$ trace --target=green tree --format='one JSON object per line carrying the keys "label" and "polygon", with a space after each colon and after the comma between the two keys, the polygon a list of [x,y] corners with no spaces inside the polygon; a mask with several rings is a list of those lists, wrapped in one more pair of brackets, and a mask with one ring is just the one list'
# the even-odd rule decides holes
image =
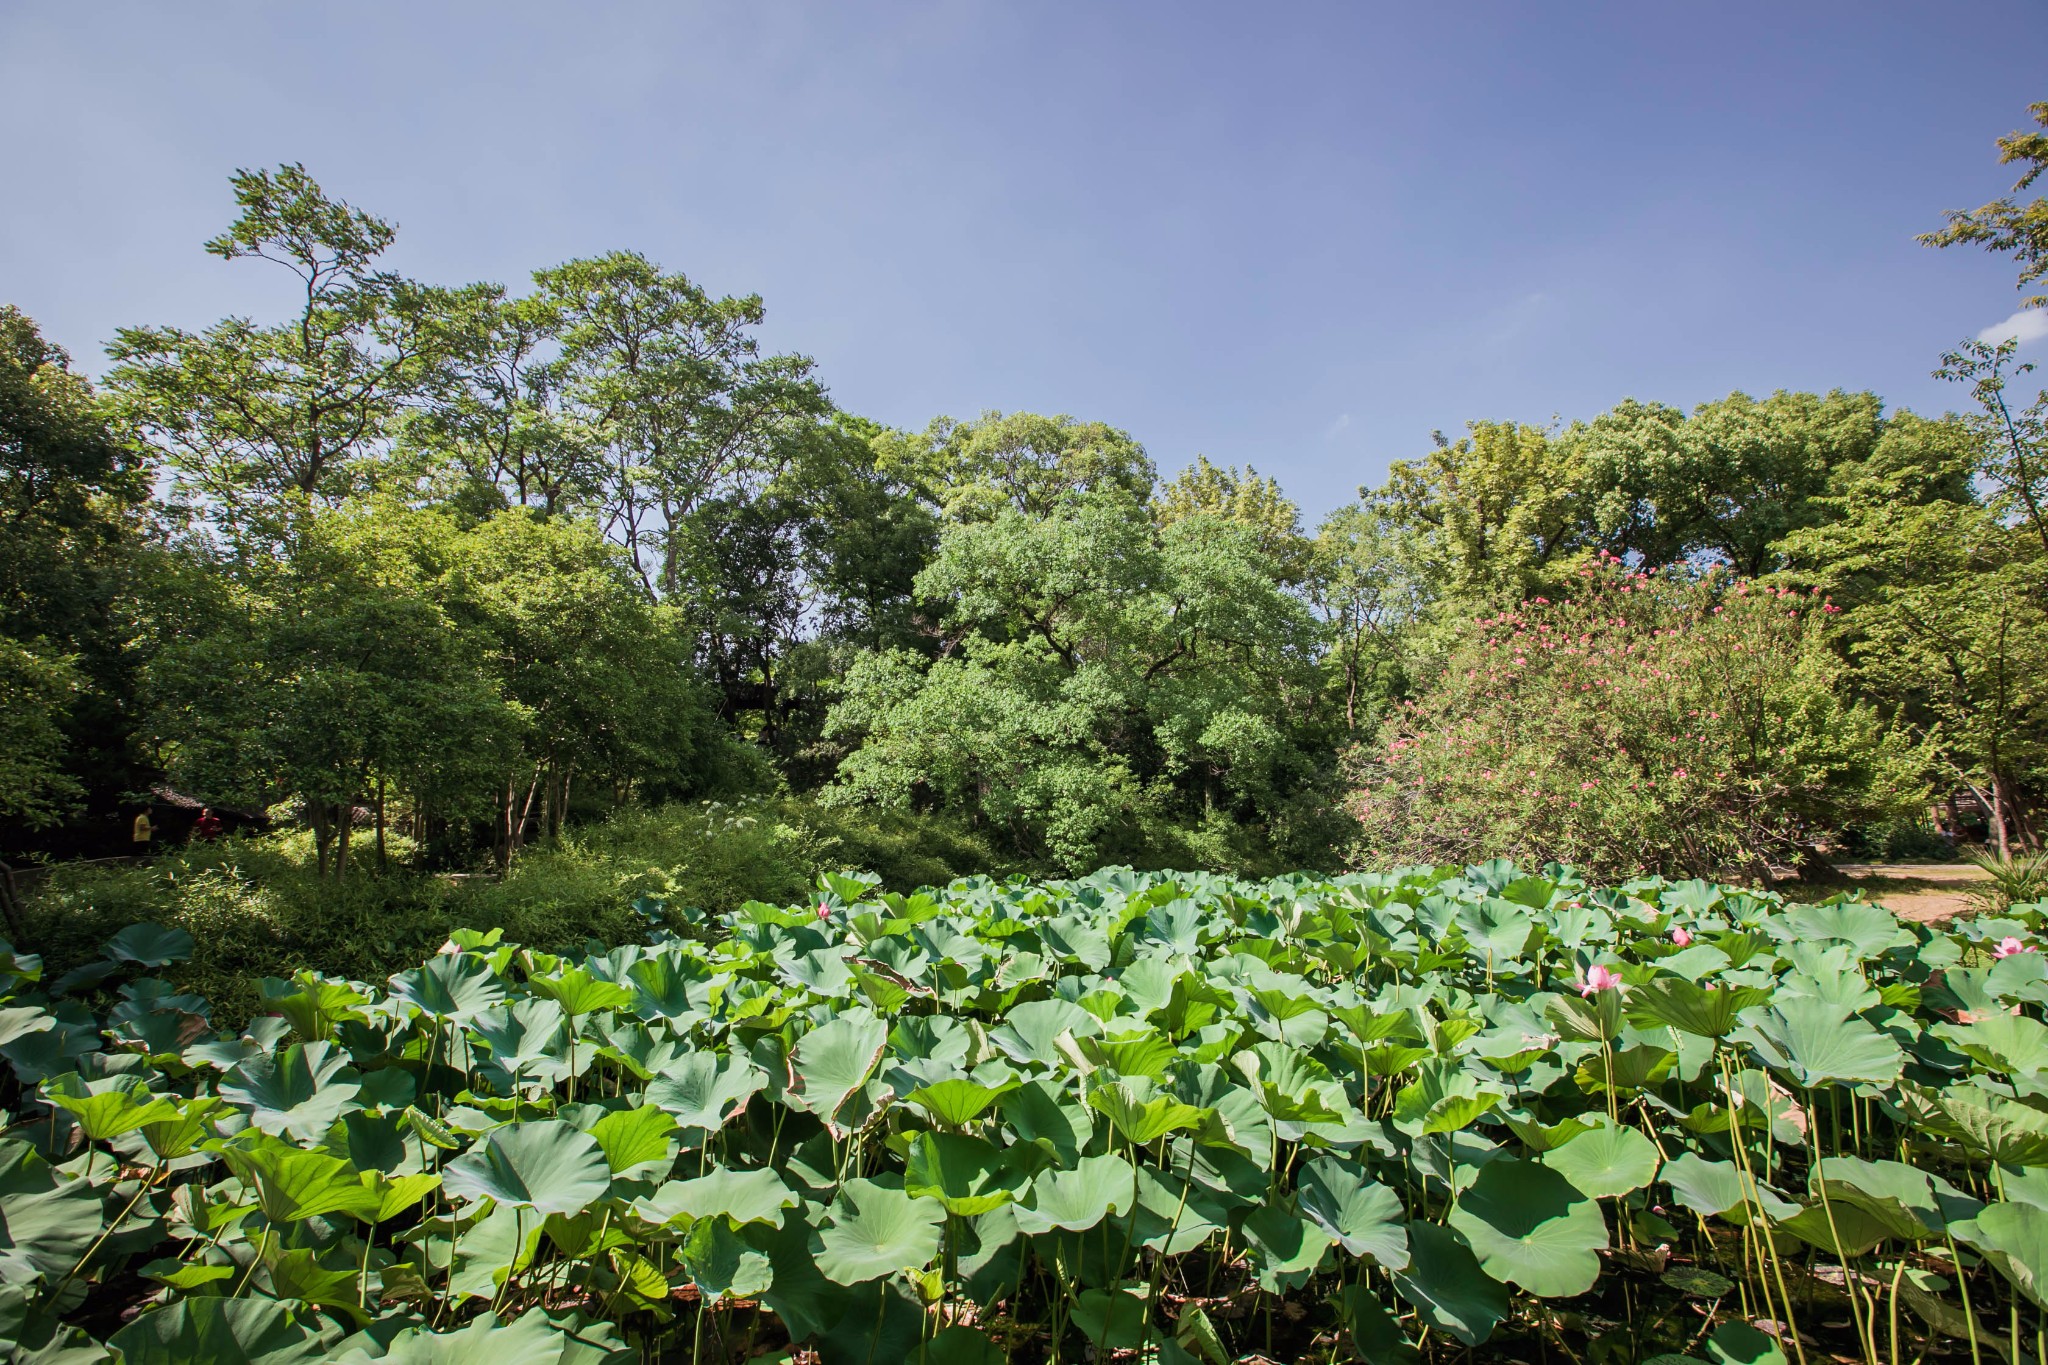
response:
{"label": "green tree", "polygon": [[1234,467],[1219,468],[1202,455],[1160,490],[1153,503],[1155,516],[1164,525],[1198,513],[1231,519],[1253,528],[1264,551],[1291,581],[1297,581],[1306,572],[1310,549],[1301,533],[1299,507],[1284,495],[1277,481],[1248,467],[1241,473]]}
{"label": "green tree", "polygon": [[205,559],[196,545],[180,611],[186,626],[150,663],[146,681],[156,739],[177,778],[200,790],[262,808],[296,797],[314,831],[320,870],[341,879],[350,866],[353,812],[369,803],[382,813],[385,777],[403,773],[447,796],[455,773],[467,773],[472,793],[515,765],[520,718],[483,669],[484,642],[436,600],[428,565],[441,549],[438,520],[389,503],[308,508],[293,519],[281,553]]}
{"label": "green tree", "polygon": [[135,453],[110,436],[102,402],[28,317],[11,307],[0,306],[0,712],[8,733],[0,741],[0,818],[30,826],[48,825],[66,816],[89,794],[105,806],[142,778],[129,704],[133,662],[123,603],[139,577],[147,475]]}
{"label": "green tree", "polygon": [[[2048,168],[2048,100],[2029,105],[2029,112],[2043,132],[2018,130],[1998,139],[2000,165],[2020,164],[2025,168],[2010,195],[1970,210],[1953,210],[1946,212],[1947,226],[1918,238],[1923,244],[1940,248],[1966,244],[2013,256],[2020,269],[2017,285],[2021,290],[2048,274],[2048,197],[2038,194],[2023,203],[2018,195],[2033,186]],[[2048,307],[2048,295],[2037,295],[2024,299],[2023,307]]]}
{"label": "green tree", "polygon": [[[1993,840],[2004,853],[2013,838],[2039,839],[2029,811],[2048,771],[2048,552],[2023,500],[2012,495],[2028,456],[2003,442],[2016,429],[1994,411],[1979,415],[1966,443],[1927,447],[1928,462],[1875,465],[1833,499],[1830,521],[1792,534],[1784,543],[1790,581],[1824,587],[1844,609],[1838,631],[1863,690],[1906,717],[1930,742],[1948,778],[1975,788],[1990,815]],[[1973,496],[1981,481],[1990,498]]]}
{"label": "green tree", "polygon": [[765,317],[760,296],[714,298],[681,273],[667,273],[638,253],[617,252],[537,272],[537,299],[559,319],[561,354],[554,370],[573,419],[599,456],[599,505],[607,535],[625,547],[650,598],[680,594],[693,556],[689,541],[693,514],[713,499],[749,498],[774,478],[789,457],[786,437],[821,420],[831,409],[809,359],[794,355],[762,356],[754,331]]}
{"label": "green tree", "polygon": [[1157,473],[1142,446],[1127,433],[1100,422],[1084,422],[1073,417],[989,411],[969,422],[941,416],[917,436],[897,433],[878,443],[881,470],[916,487],[951,520],[986,520],[1008,507],[1028,516],[1049,516],[1064,499],[1079,493],[1120,489],[1142,503],[1151,496]]}
{"label": "green tree", "polygon": [[1010,506],[986,521],[952,522],[918,584],[919,597],[944,612],[945,645],[933,662],[904,651],[868,656],[853,666],[826,734],[859,741],[841,767],[833,799],[956,810],[985,820],[1020,851],[1076,869],[1140,838],[1146,820],[1251,822],[1277,840],[1305,819],[1296,801],[1318,778],[1310,727],[1318,710],[1313,622],[1298,599],[1286,592],[1254,529],[1230,519],[1196,513],[1160,528],[1127,490],[1112,488],[1068,499],[1041,517]]}
{"label": "green tree", "polygon": [[378,268],[377,262],[396,237],[392,224],[327,196],[300,164],[269,171],[237,171],[232,182],[242,213],[224,234],[206,243],[206,251],[225,260],[260,259],[282,266],[300,280],[297,316],[273,327],[232,316],[197,334],[173,327],[122,328],[108,352],[117,363],[106,379],[126,421],[164,455],[181,490],[222,521],[245,531],[309,500],[333,504],[366,487],[399,413],[424,392],[455,340],[444,324],[452,297]]}
{"label": "green tree", "polygon": [[1417,632],[1433,604],[1428,584],[1417,567],[1414,537],[1393,523],[1384,505],[1355,504],[1339,508],[1322,522],[1312,543],[1302,593],[1324,625],[1326,640],[1323,662],[1341,702],[1347,735],[1373,723],[1378,705],[1404,690]]}

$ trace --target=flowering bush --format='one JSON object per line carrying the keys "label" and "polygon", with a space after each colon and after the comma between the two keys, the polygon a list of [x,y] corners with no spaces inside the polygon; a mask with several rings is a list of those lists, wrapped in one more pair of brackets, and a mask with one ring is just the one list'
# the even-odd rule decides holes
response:
{"label": "flowering bush", "polygon": [[1924,798],[1925,755],[1872,710],[1843,700],[1838,663],[1822,639],[1822,621],[1832,608],[1821,598],[1714,574],[1644,573],[1607,558],[1581,570],[1581,591],[1561,603],[1540,598],[1470,624],[1431,690],[1395,708],[1374,744],[1353,752],[1351,811],[1361,825],[1360,858],[1463,863],[1498,856],[1538,863],[1555,859],[1618,875],[1644,870],[1764,874],[1768,863],[1792,861],[1801,843],[1850,823],[1905,818]]}

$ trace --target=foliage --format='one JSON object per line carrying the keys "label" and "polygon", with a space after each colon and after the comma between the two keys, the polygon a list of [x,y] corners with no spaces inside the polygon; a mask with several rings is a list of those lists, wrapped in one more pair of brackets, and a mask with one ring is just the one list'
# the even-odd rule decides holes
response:
{"label": "foliage", "polygon": [[234,1025],[266,1009],[254,986],[264,976],[288,977],[303,969],[374,980],[418,961],[458,929],[500,930],[531,946],[555,952],[638,937],[646,923],[631,903],[644,894],[680,911],[727,912],[754,898],[797,899],[820,871],[850,867],[874,874],[889,888],[908,891],[1002,864],[985,844],[941,820],[824,809],[809,801],[782,799],[622,808],[607,819],[571,826],[559,843],[525,849],[501,879],[415,872],[411,842],[393,835],[390,870],[337,884],[320,878],[311,839],[302,833],[187,845],[142,867],[58,866],[25,902],[26,931],[56,973],[86,964],[121,926],[147,920],[189,933],[197,944],[191,959],[169,973],[178,990],[208,997],[218,1019]]}
{"label": "foliage", "polygon": [[[2048,132],[2016,131],[1998,139],[2001,165],[2018,163],[2025,168],[2014,187],[2014,194],[1971,210],[1950,210],[1946,227],[1919,237],[1924,244],[1944,248],[1954,245],[1978,245],[1993,252],[2010,254],[2019,266],[2018,287],[2023,289],[2048,274],[2048,196],[2038,195],[2023,204],[2016,195],[2032,186],[2048,167]],[[2041,128],[2048,131],[2048,100],[2029,105],[2029,112]],[[2023,307],[2048,307],[2048,294],[2026,298]]]}
{"label": "foliage", "polygon": [[1390,714],[1376,749],[1356,755],[1359,786],[1351,806],[1362,827],[1361,853],[1379,859],[1441,860],[1491,851],[1524,859],[1554,853],[1601,872],[1627,873],[1645,867],[1702,874],[1792,861],[1815,832],[1910,814],[1923,798],[1924,755],[1867,708],[1847,700],[1821,625],[1827,608],[1811,599],[1726,578],[1647,573],[1608,563],[1584,569],[1580,590],[1563,603],[1534,598],[1515,611],[1480,617],[1471,625],[1434,687]]}
{"label": "foliage", "polygon": [[809,1349],[823,1359],[1079,1359],[1127,1350],[1174,1359],[1529,1358],[1551,1347],[1639,1358],[1893,1358],[1906,1351],[2012,1351],[2041,1330],[2041,1189],[2048,1130],[2026,1099],[2047,1069],[2041,904],[1941,933],[1852,899],[1789,908],[1773,896],[1653,877],[1597,889],[1566,869],[1493,864],[1252,882],[1119,871],[1048,884],[975,878],[907,897],[834,873],[788,909],[757,902],[649,939],[563,958],[472,930],[384,984],[310,972],[260,983],[270,1014],[238,1032],[155,974],[194,949],[190,935],[136,925],[87,968],[56,979],[37,958],[0,948],[0,1043],[16,1125],[0,1145],[0,1251],[13,1350],[134,1359],[617,1360]]}
{"label": "foliage", "polygon": [[136,459],[109,434],[101,400],[70,368],[68,355],[43,339],[33,323],[16,309],[0,304],[0,729],[0,819],[33,826],[48,824],[70,813],[88,791],[100,798],[132,781],[131,719],[125,708],[133,671],[125,652],[119,599],[135,588],[139,511],[147,486]]}
{"label": "foliage", "polygon": [[1008,507],[989,520],[952,524],[916,586],[921,599],[946,613],[949,645],[935,661],[902,651],[857,661],[827,722],[827,734],[858,742],[841,766],[835,799],[966,812],[988,823],[1011,849],[1071,869],[1092,863],[1148,809],[1183,815],[1215,807],[1252,821],[1279,821],[1289,790],[1314,773],[1302,723],[1313,688],[1311,621],[1297,600],[1282,591],[1252,529],[1235,520],[1194,513],[1158,527],[1121,491],[1078,496],[1037,519]]}

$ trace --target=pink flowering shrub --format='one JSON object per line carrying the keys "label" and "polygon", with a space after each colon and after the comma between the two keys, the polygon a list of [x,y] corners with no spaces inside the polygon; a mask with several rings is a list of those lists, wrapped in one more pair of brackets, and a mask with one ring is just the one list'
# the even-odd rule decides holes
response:
{"label": "pink flowering shrub", "polygon": [[1606,559],[1580,571],[1581,589],[1567,601],[1536,599],[1469,625],[1433,685],[1389,714],[1376,743],[1353,750],[1350,811],[1360,824],[1359,862],[1464,862],[1504,856],[1531,867],[1556,859],[1607,877],[1645,871],[1761,876],[1767,864],[1791,862],[1800,843],[1853,824],[1906,818],[1924,798],[1925,754],[1873,710],[1846,701],[1838,662],[1823,637],[1824,599],[1714,575],[1645,574]]}

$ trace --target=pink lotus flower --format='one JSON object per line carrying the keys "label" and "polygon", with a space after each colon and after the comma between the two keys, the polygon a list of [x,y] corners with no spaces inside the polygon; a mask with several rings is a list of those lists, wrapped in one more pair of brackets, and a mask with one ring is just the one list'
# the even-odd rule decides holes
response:
{"label": "pink lotus flower", "polygon": [[1684,947],[1690,945],[1693,940],[1693,935],[1683,927],[1675,927],[1671,933],[1671,939],[1677,946]]}
{"label": "pink lotus flower", "polygon": [[452,939],[448,939],[436,950],[438,955],[446,955],[450,956],[459,955],[462,950]]}
{"label": "pink lotus flower", "polygon": [[820,903],[816,909],[817,918],[821,920],[828,919],[830,915],[829,907],[824,903]]}
{"label": "pink lotus flower", "polygon": [[1595,965],[1576,983],[1582,997],[1588,997],[1602,990],[1621,990],[1622,980],[1619,975],[1604,965]]}
{"label": "pink lotus flower", "polygon": [[1994,957],[2000,959],[2019,954],[2037,951],[2018,937],[2007,936],[1994,949]]}

